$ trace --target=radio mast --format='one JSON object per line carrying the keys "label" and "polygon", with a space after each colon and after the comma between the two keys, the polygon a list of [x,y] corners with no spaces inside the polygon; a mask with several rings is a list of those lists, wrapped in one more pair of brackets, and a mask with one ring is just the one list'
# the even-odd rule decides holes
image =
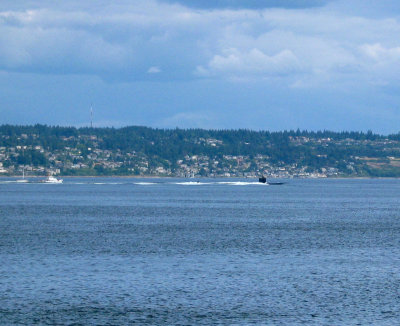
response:
{"label": "radio mast", "polygon": [[93,128],[93,109],[91,104],[90,113],[90,127]]}

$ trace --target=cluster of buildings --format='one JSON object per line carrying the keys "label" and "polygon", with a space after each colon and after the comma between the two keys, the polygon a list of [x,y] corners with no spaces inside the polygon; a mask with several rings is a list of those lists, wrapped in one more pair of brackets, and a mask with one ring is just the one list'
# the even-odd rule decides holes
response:
{"label": "cluster of buildings", "polygon": [[[289,178],[293,177],[310,178],[316,178],[333,177],[343,175],[344,168],[348,174],[356,173],[357,164],[379,169],[384,164],[389,166],[400,167],[400,160],[393,156],[384,156],[383,163],[381,158],[376,158],[364,156],[353,156],[349,159],[341,162],[342,168],[335,164],[317,167],[313,167],[296,163],[286,163],[282,161],[272,164],[269,156],[260,154],[251,156],[241,155],[186,155],[173,160],[160,157],[156,155],[147,155],[142,152],[105,149],[101,145],[102,139],[95,135],[69,136],[71,137],[60,136],[59,141],[63,144],[50,151],[51,146],[39,145],[37,141],[34,145],[27,145],[28,135],[22,134],[17,140],[21,140],[21,145],[9,146],[0,146],[0,175],[20,175],[24,172],[29,175],[61,174],[66,175],[126,175],[149,176],[206,177],[241,177],[256,178],[262,175],[272,178]],[[338,140],[334,140],[330,138],[312,138],[299,136],[287,138],[292,146],[307,146],[311,143],[314,148],[324,148],[330,146],[374,146],[382,152],[386,150],[393,152],[393,148],[399,145],[397,141],[382,139],[372,142],[368,140],[356,140],[349,138]],[[216,148],[223,145],[222,140],[211,138],[198,138],[194,143]],[[326,152],[321,151],[320,154],[315,154],[315,158],[328,158]],[[34,140],[37,135],[29,135]]]}
{"label": "cluster of buildings", "polygon": [[[13,146],[11,147],[0,147],[0,175],[22,175],[23,172],[28,175],[111,175],[117,174],[122,175],[133,175],[144,176],[148,175],[161,176],[194,177],[242,177],[255,178],[261,175],[276,178],[301,177],[323,177],[334,176],[338,174],[338,169],[331,167],[318,172],[314,171],[307,171],[307,167],[299,167],[295,164],[274,166],[270,163],[268,156],[258,155],[252,158],[245,156],[224,155],[217,157],[211,157],[204,155],[186,155],[175,162],[147,157],[144,153],[114,151],[91,147],[81,148],[65,146],[62,150],[47,151],[41,146]],[[36,153],[37,159],[32,159],[32,153]]]}
{"label": "cluster of buildings", "polygon": [[[178,168],[174,174],[181,177],[195,176],[220,177],[239,177],[256,178],[262,175],[273,178],[309,177],[314,178],[338,176],[339,170],[333,167],[323,168],[321,172],[315,171],[307,171],[307,167],[298,167],[297,164],[286,164],[274,165],[269,162],[269,157],[264,155],[258,155],[252,158],[248,156],[244,156],[224,155],[217,159],[202,155],[195,155],[191,156],[187,156],[182,160],[177,161]],[[166,171],[170,173],[173,171]]]}

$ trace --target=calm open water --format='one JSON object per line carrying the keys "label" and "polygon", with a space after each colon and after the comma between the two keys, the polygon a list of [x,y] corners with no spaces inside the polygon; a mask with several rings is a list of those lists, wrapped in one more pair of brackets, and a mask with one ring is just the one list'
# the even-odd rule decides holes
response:
{"label": "calm open water", "polygon": [[0,325],[34,324],[117,325],[130,324],[157,325],[400,325],[400,180],[291,180],[283,186],[268,186],[241,180],[203,180],[191,183],[183,179],[124,179],[118,178],[66,179],[62,185],[40,184],[16,184],[0,178]]}

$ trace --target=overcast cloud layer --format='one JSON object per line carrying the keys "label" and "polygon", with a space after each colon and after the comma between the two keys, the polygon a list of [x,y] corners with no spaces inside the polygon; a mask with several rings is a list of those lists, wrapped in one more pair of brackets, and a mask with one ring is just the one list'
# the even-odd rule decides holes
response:
{"label": "overcast cloud layer", "polygon": [[89,104],[94,102],[97,125],[116,125],[136,124],[164,127],[244,128],[259,129],[335,129],[372,130],[385,133],[399,131],[400,110],[398,103],[400,51],[400,4],[396,1],[236,1],[232,0],[210,1],[113,1],[95,1],[81,0],[59,5],[51,1],[1,1],[0,6],[0,103],[1,123],[36,123],[86,125]]}

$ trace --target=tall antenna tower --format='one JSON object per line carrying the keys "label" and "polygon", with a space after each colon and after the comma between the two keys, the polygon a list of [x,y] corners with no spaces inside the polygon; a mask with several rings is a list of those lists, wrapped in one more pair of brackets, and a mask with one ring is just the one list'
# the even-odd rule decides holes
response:
{"label": "tall antenna tower", "polygon": [[90,113],[90,127],[93,128],[93,109],[91,104]]}

